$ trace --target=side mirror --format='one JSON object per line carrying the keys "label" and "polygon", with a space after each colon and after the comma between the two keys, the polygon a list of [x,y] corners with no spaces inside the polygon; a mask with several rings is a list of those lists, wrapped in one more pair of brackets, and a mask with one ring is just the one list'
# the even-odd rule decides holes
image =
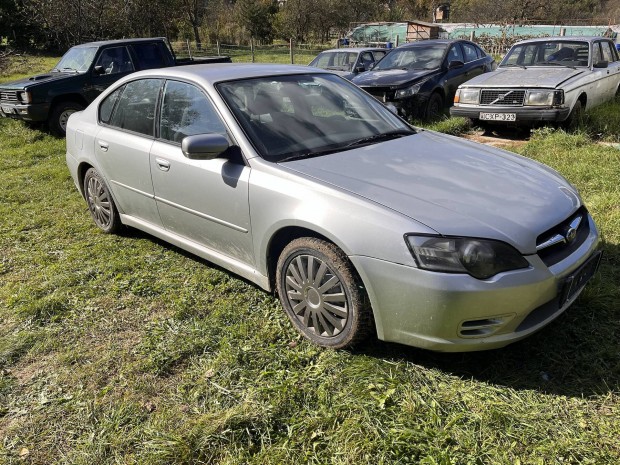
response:
{"label": "side mirror", "polygon": [[103,75],[105,72],[105,70],[103,66],[99,65],[97,66],[95,66],[93,70],[95,75]]}
{"label": "side mirror", "polygon": [[607,68],[608,66],[608,61],[606,60],[601,60],[593,65],[593,68],[601,69],[602,68]]}
{"label": "side mirror", "polygon": [[464,66],[464,62],[459,60],[449,61],[448,68],[449,70],[461,68]]}
{"label": "side mirror", "polygon": [[182,140],[181,147],[183,153],[188,159],[205,160],[210,160],[216,158],[229,148],[230,145],[227,138],[219,134],[199,134],[195,135],[187,136]]}
{"label": "side mirror", "polygon": [[373,62],[369,65],[368,70],[370,70],[374,69],[374,66],[375,68],[377,62]]}

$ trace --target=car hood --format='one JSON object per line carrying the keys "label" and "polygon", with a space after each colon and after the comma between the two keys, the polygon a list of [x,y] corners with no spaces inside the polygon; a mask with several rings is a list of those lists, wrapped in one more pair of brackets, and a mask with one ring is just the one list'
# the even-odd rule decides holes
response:
{"label": "car hood", "polygon": [[44,83],[65,79],[79,75],[73,72],[69,73],[65,72],[50,72],[43,74],[37,75],[21,79],[7,83],[0,84],[0,88],[7,89],[13,89],[18,90],[25,89],[34,85]]}
{"label": "car hood", "polygon": [[424,130],[418,134],[387,142],[319,157],[286,162],[281,165],[296,172],[368,199],[409,217],[444,235],[479,237],[501,240],[512,245],[525,254],[536,253],[536,237],[564,220],[581,205],[581,200],[572,186],[559,174],[546,166],[526,158],[487,146]]}
{"label": "car hood", "polygon": [[352,79],[352,80],[356,85],[364,87],[375,86],[400,86],[424,78],[437,72],[437,69],[429,70],[412,70],[390,69],[388,70],[376,70],[368,71],[359,75]]}
{"label": "car hood", "polygon": [[500,68],[492,72],[482,74],[468,81],[463,87],[474,87],[478,86],[499,87],[531,87],[554,88],[559,86],[568,80],[583,73],[582,69],[575,69],[557,66],[559,67],[529,67],[526,69],[516,67],[508,68]]}

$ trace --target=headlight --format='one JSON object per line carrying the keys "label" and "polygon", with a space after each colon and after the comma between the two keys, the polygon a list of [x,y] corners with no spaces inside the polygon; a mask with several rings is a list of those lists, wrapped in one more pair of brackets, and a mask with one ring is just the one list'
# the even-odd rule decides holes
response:
{"label": "headlight", "polygon": [[465,88],[463,89],[458,89],[455,95],[454,103],[469,104],[479,104],[479,99],[480,89],[469,89]]}
{"label": "headlight", "polygon": [[509,245],[500,241],[469,238],[423,236],[407,235],[406,240],[419,267],[431,271],[450,273],[466,273],[478,279],[487,279],[501,272],[530,267],[528,261],[515,249]]}
{"label": "headlight", "polygon": [[32,100],[31,93],[27,91],[20,91],[22,92],[18,92],[18,99],[23,103],[27,103],[25,104],[31,103]]}
{"label": "headlight", "polygon": [[421,87],[421,83],[419,83],[403,89],[396,90],[395,95],[395,99],[397,99],[409,97],[414,95],[418,93]]}
{"label": "headlight", "polygon": [[545,90],[529,90],[526,95],[526,100],[525,104],[535,106],[547,106],[558,105],[563,103],[563,91]]}

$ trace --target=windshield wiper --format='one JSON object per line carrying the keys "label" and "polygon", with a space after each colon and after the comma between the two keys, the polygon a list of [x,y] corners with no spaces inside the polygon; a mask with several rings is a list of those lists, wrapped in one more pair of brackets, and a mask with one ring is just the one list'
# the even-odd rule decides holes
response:
{"label": "windshield wiper", "polygon": [[415,134],[415,131],[403,130],[394,131],[385,133],[377,134],[359,139],[351,142],[343,147],[352,147],[356,146],[365,145],[375,142],[385,141],[397,138]]}
{"label": "windshield wiper", "polygon": [[65,67],[60,70],[60,71],[64,72],[67,71],[71,71],[77,73],[78,73],[78,70],[74,69],[70,67]]}
{"label": "windshield wiper", "polygon": [[577,69],[573,66],[562,63],[553,61],[543,61],[536,64],[549,65],[560,66],[569,68],[573,69]]}
{"label": "windshield wiper", "polygon": [[523,65],[515,64],[507,64],[500,67],[519,67],[523,69],[527,69],[527,67]]}

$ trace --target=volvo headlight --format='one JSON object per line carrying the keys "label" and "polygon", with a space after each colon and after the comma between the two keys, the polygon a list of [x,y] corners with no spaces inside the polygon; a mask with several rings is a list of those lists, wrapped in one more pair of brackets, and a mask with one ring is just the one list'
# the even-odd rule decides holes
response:
{"label": "volvo headlight", "polygon": [[418,83],[403,89],[396,90],[395,95],[395,99],[398,99],[410,97],[418,93],[421,87],[422,83]]}
{"label": "volvo headlight", "polygon": [[524,104],[534,106],[549,106],[558,105],[563,103],[563,92],[554,90],[529,90],[526,94],[526,100]]}
{"label": "volvo headlight", "polygon": [[529,267],[529,262],[513,247],[503,242],[492,240],[469,238],[407,235],[406,239],[409,247],[419,267],[431,271],[450,273],[466,273],[478,279],[487,279],[502,272]]}
{"label": "volvo headlight", "polygon": [[479,100],[480,90],[478,89],[472,89],[465,88],[461,89],[458,89],[455,95],[454,103],[469,104],[478,104]]}

